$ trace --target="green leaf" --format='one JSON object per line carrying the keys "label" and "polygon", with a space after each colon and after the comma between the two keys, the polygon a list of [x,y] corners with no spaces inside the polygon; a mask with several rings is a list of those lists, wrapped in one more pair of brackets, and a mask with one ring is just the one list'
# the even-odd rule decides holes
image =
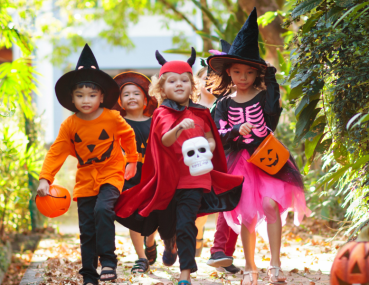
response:
{"label": "green leaf", "polygon": [[356,12],[362,8],[367,6],[369,3],[369,1],[362,3],[355,6],[348,10],[345,14],[341,16],[333,26],[334,29],[346,16],[349,20],[352,16],[354,16]]}
{"label": "green leaf", "polygon": [[311,29],[319,19],[319,18],[323,13],[324,12],[320,11],[311,16],[302,27],[302,30],[303,34],[307,33],[311,31]]}
{"label": "green leaf", "polygon": [[302,92],[303,87],[302,84],[296,87],[292,88],[289,94],[288,95],[288,99],[291,100],[298,98],[302,93],[303,95],[303,90]]}
{"label": "green leaf", "polygon": [[[308,131],[304,137],[307,141],[311,141],[318,136],[323,133],[325,128],[326,124],[325,122],[321,123],[320,123],[315,126],[313,126],[309,132]],[[325,119],[325,116],[322,116],[318,118],[314,123],[319,119],[321,118]]]}
{"label": "green leaf", "polygon": [[310,127],[314,121],[321,108],[319,108],[315,109],[316,106],[319,100],[314,100],[303,110],[297,122],[296,126],[295,143],[298,143],[305,134],[309,131]]}
{"label": "green leaf", "polygon": [[[305,142],[305,154],[307,158],[308,159],[312,158],[312,161],[315,151],[316,147],[321,140],[322,140],[324,136],[323,133],[319,133],[321,134],[315,136],[315,137],[310,140],[311,139],[306,139]],[[324,128],[323,129],[324,131]]]}
{"label": "green leaf", "polygon": [[272,22],[273,22],[276,17],[278,16],[278,12],[276,11],[269,11],[259,17],[258,17],[257,21],[258,25],[262,25],[260,26],[264,27],[268,25]]}
{"label": "green leaf", "polygon": [[[340,16],[341,14],[342,16],[342,12],[344,9],[337,7],[333,7],[328,11],[327,16],[327,21],[332,23],[337,20]],[[322,19],[325,19],[325,17],[322,17]]]}
{"label": "green leaf", "polygon": [[285,59],[282,53],[278,50],[277,49],[278,60],[280,68],[281,71],[286,73],[288,73],[287,68],[287,64]]}
{"label": "green leaf", "polygon": [[261,33],[259,33],[258,37],[259,47],[260,55],[261,57],[265,57],[267,51],[265,46],[264,41],[261,35]]}
{"label": "green leaf", "polygon": [[314,73],[310,70],[303,70],[305,71],[301,71],[299,74],[295,75],[294,79],[291,82],[291,88],[295,88],[296,87],[302,83],[303,83]]}
{"label": "green leaf", "polygon": [[[295,116],[298,117],[298,116],[303,109],[312,101],[319,99],[320,95],[319,93],[312,96],[305,95],[301,100],[295,111]],[[302,93],[302,90],[301,91]]]}
{"label": "green leaf", "polygon": [[348,153],[347,149],[344,144],[340,141],[336,141],[333,145],[333,152],[335,160],[342,165],[344,165],[348,164],[349,160],[348,159]]}
{"label": "green leaf", "polygon": [[295,18],[304,14],[310,11],[320,5],[323,1],[324,0],[306,0],[308,1],[304,1],[301,3],[293,10],[291,14],[292,18]]}
{"label": "green leaf", "polygon": [[[319,79],[315,79],[315,81],[313,85],[312,84],[312,89],[307,89],[309,90],[305,93],[308,95],[313,96],[321,95],[319,93],[322,89],[323,88],[325,83],[324,81]],[[314,78],[316,75],[316,73],[313,73],[311,77]],[[310,98],[311,100],[311,97]]]}
{"label": "green leaf", "polygon": [[197,34],[204,38],[210,39],[214,41],[218,41],[216,42],[220,41],[220,38],[206,33],[202,31],[196,31]]}
{"label": "green leaf", "polygon": [[224,36],[221,38],[223,39],[230,43],[232,43],[235,38],[236,37],[238,32],[242,27],[242,26],[236,19],[235,15],[232,13],[231,13],[228,19],[226,27],[224,32]]}
{"label": "green leaf", "polygon": [[342,7],[346,7],[354,3],[356,1],[350,0],[336,0],[335,2],[337,6]]}
{"label": "green leaf", "polygon": [[350,168],[357,169],[361,167],[369,161],[369,155],[365,155],[357,160],[356,162],[352,164],[348,164],[344,166],[338,170],[329,175],[324,176],[319,182],[319,185],[315,188],[319,188],[324,184],[328,182],[329,182],[328,188],[329,187],[343,176],[346,171]]}
{"label": "green leaf", "polygon": [[330,138],[328,139],[327,139],[319,143],[318,144],[315,149],[317,153],[323,153],[328,150],[332,143],[332,139]]}

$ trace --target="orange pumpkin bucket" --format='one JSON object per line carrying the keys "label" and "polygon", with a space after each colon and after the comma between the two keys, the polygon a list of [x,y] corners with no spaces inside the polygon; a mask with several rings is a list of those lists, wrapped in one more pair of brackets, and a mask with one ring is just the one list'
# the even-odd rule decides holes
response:
{"label": "orange pumpkin bucket", "polygon": [[257,166],[266,172],[272,175],[276,174],[285,164],[288,160],[290,156],[289,150],[285,148],[282,143],[277,140],[272,131],[263,141],[247,161]]}
{"label": "orange pumpkin bucket", "polygon": [[71,198],[70,194],[68,190],[60,186],[56,185],[50,185],[49,192],[48,196],[41,197],[37,195],[35,199],[37,208],[43,215],[47,217],[54,218],[62,215],[67,212],[70,206],[71,202]]}

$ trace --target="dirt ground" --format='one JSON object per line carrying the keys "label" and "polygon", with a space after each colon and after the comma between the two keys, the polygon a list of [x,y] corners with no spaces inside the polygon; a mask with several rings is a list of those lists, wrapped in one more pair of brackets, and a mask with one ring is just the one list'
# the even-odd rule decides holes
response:
{"label": "dirt ground", "polygon": [[[345,237],[340,237],[330,241],[335,232],[329,229],[324,222],[308,219],[299,227],[292,226],[290,221],[284,228],[281,252],[282,268],[288,277],[287,283],[292,285],[309,284],[329,284],[329,272],[337,250],[345,243]],[[60,234],[42,240],[33,255],[32,262],[39,262],[34,284],[82,284],[82,279],[78,272],[81,266],[78,234],[72,234],[64,235]],[[176,284],[179,276],[179,266],[178,261],[171,267],[167,267],[162,264],[163,243],[158,239],[158,257],[156,263],[150,267],[149,274],[131,274],[130,271],[137,257],[129,237],[127,233],[116,234],[116,253],[119,259],[118,270],[118,278],[114,283],[119,284],[154,284],[158,285],[167,284]],[[210,248],[212,244],[215,230],[209,229],[205,231],[204,246],[201,257],[196,258],[199,269],[196,273],[192,274],[192,284],[239,284],[242,277],[242,271],[238,274],[229,274],[219,271],[205,264],[210,256]],[[270,253],[268,244],[258,235],[256,251],[256,263],[259,269],[259,275],[258,284],[268,284],[266,270],[270,261]],[[244,261],[242,245],[239,238],[234,257],[234,264],[244,270]],[[109,281],[104,284],[111,284]]]}

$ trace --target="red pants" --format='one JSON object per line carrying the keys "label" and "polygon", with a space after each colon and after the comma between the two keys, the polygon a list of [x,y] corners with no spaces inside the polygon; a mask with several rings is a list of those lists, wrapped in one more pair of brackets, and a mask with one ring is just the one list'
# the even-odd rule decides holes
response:
{"label": "red pants", "polygon": [[227,256],[233,256],[233,254],[235,250],[236,245],[238,236],[228,225],[226,221],[222,212],[220,212],[218,216],[216,231],[214,237],[214,244],[210,251],[211,253],[212,254],[216,252],[220,251],[224,252]]}

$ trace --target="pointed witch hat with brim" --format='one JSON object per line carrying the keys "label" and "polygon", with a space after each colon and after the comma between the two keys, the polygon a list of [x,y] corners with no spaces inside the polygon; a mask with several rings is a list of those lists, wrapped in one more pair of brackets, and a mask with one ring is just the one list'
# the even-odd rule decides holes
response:
{"label": "pointed witch hat with brim", "polygon": [[[151,82],[149,78],[143,74],[135,71],[127,71],[119,74],[114,77],[115,83],[116,81],[120,88],[121,93],[124,87],[124,86],[132,84],[138,86],[144,93],[146,100],[146,105],[144,110],[143,115],[150,117],[154,114],[153,113],[158,106],[158,103],[155,97],[149,96],[148,92]],[[112,108],[121,112],[122,116],[125,116],[125,111],[122,107],[120,96],[116,105]]]}
{"label": "pointed witch hat with brim", "polygon": [[221,74],[225,64],[239,63],[246,64],[255,68],[261,71],[265,70],[267,66],[266,62],[260,57],[259,50],[258,41],[259,31],[257,21],[257,12],[255,7],[250,14],[248,18],[241,29],[238,33],[228,52],[223,51],[219,54],[211,56],[206,60],[211,69],[218,74]]}
{"label": "pointed witch hat with brim", "polygon": [[55,86],[55,90],[57,98],[61,105],[72,112],[76,112],[78,111],[72,101],[72,88],[80,83],[92,83],[100,87],[104,96],[103,103],[99,106],[111,109],[115,104],[119,97],[119,86],[113,79],[111,76],[99,69],[96,59],[90,47],[86,44],[82,51],[77,64],[76,69],[65,74],[58,80]]}

